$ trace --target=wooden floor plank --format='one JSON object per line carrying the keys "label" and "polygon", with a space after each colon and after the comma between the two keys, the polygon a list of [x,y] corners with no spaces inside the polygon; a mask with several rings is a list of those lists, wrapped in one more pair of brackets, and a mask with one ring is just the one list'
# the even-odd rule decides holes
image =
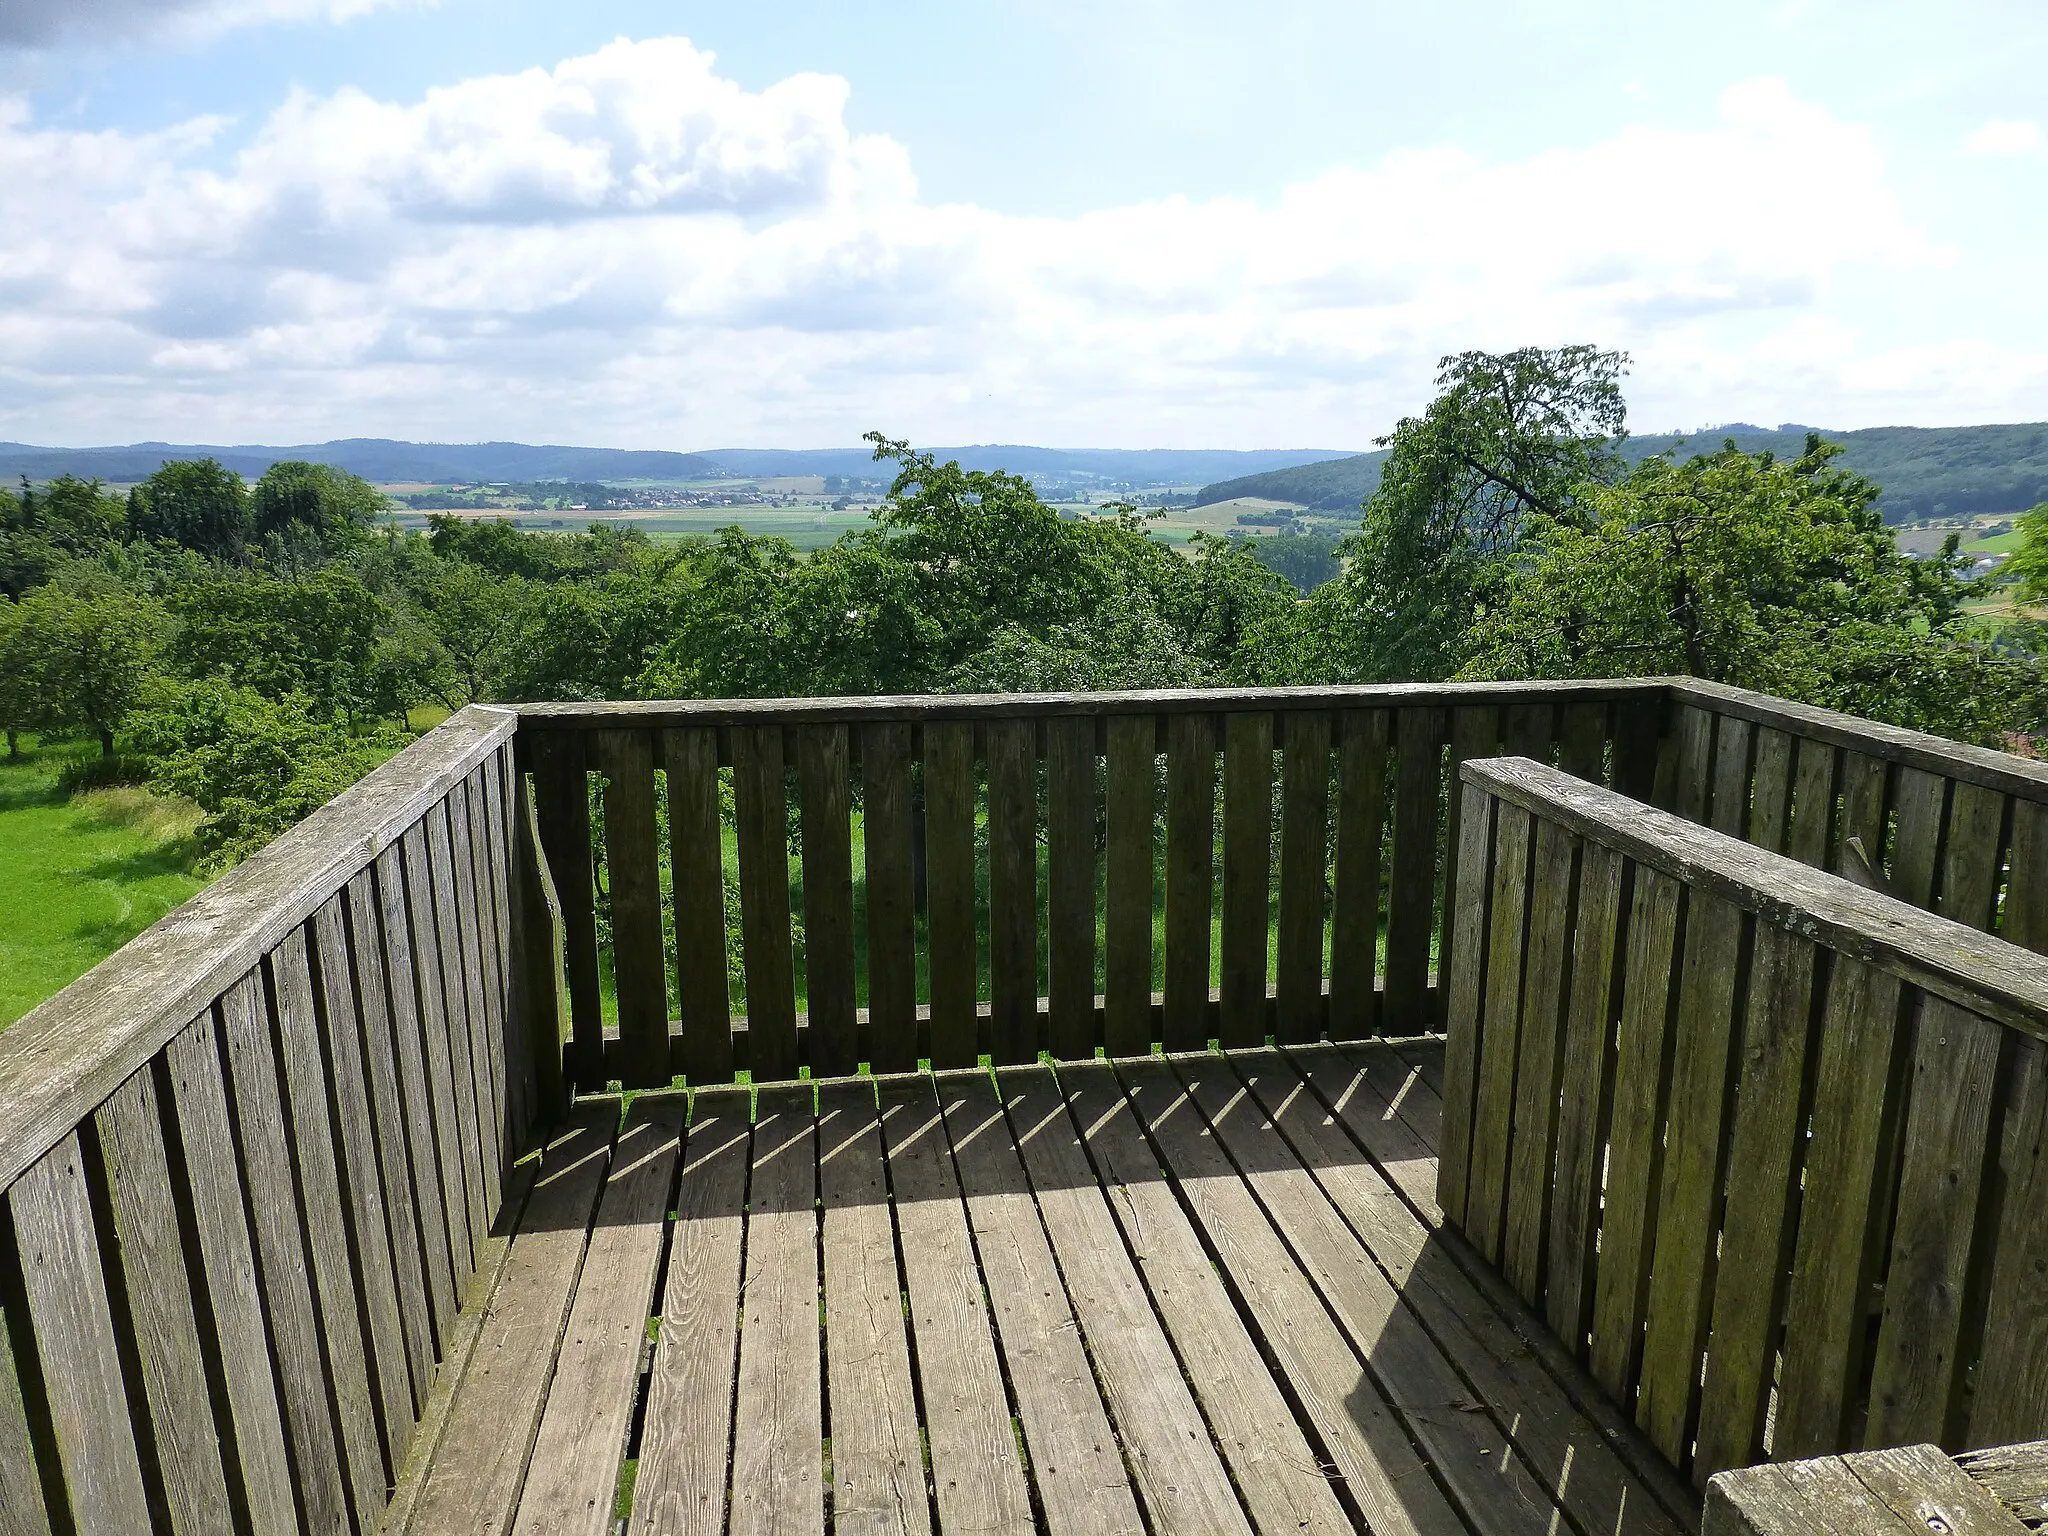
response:
{"label": "wooden floor plank", "polygon": [[1363,1357],[1378,1387],[1473,1525],[1488,1533],[1547,1533],[1557,1516],[1548,1490],[1491,1416],[1477,1411],[1470,1389],[1337,1211],[1262,1106],[1227,1065],[1205,1058],[1179,1062],[1180,1075],[1214,1131]]}
{"label": "wooden floor plank", "polygon": [[617,1117],[616,1100],[584,1102],[549,1144],[492,1302],[415,1511],[412,1530],[426,1536],[507,1529],[513,1517],[585,1247],[590,1221],[602,1188]]}
{"label": "wooden floor plank", "polygon": [[1599,1427],[1583,1416],[1496,1314],[1377,1167],[1367,1160],[1309,1083],[1320,1081],[1324,1096],[1355,1104],[1363,1092],[1342,1053],[1326,1048],[1299,1052],[1291,1064],[1267,1055],[1240,1058],[1240,1075],[1377,1263],[1497,1421],[1548,1492],[1584,1530],[1677,1536],[1680,1527],[1633,1478],[1609,1447]]}
{"label": "wooden floor plank", "polygon": [[943,1125],[928,1079],[913,1076],[881,1080],[878,1089],[921,1386],[934,1489],[942,1531],[1030,1533],[1034,1526],[980,1280]]}
{"label": "wooden floor plank", "polygon": [[1176,1358],[1124,1244],[1050,1070],[1038,1067],[1001,1070],[1000,1085],[1016,1140],[1113,1419],[1129,1455],[1133,1474],[1154,1526],[1173,1530],[1226,1532],[1251,1530]]}
{"label": "wooden floor plank", "polygon": [[834,1530],[841,1536],[920,1536],[932,1529],[879,1123],[872,1081],[851,1080],[823,1085],[819,1091],[819,1144],[826,1321],[826,1374],[832,1454],[832,1506]]}
{"label": "wooden floor plank", "polygon": [[723,1531],[736,1352],[749,1146],[750,1090],[742,1087],[694,1093],[649,1387],[632,1516],[632,1531],[697,1536]]}
{"label": "wooden floor plank", "polygon": [[760,1089],[753,1137],[732,1477],[731,1529],[732,1536],[822,1530],[824,1519],[822,1393],[819,1336],[815,1137],[811,1086],[806,1082]]}
{"label": "wooden floor plank", "polygon": [[[1074,1126],[1082,1136],[1123,1235],[1148,1286],[1229,1469],[1259,1529],[1266,1532],[1352,1530],[1352,1522],[1332,1490],[1330,1478],[1299,1426],[1188,1220],[1108,1065],[1075,1063],[1058,1069]],[[1034,1144],[1047,1138],[1035,1136],[1025,1140],[1027,1162],[1038,1156]]]}
{"label": "wooden floor plank", "polygon": [[1025,1440],[1031,1476],[1052,1532],[1142,1532],[1130,1480],[1098,1390],[998,1096],[986,1072],[940,1076],[935,1085],[943,1109]]}
{"label": "wooden floor plank", "polygon": [[681,1094],[642,1095],[633,1101],[618,1136],[543,1413],[515,1527],[516,1534],[575,1533],[604,1536],[612,1529],[619,1474],[627,1443],[687,1101]]}
{"label": "wooden floor plank", "polygon": [[1463,1533],[1466,1529],[1409,1442],[1406,1431],[1362,1367],[1360,1360],[1285,1247],[1168,1064],[1142,1060],[1119,1066],[1137,1115],[1147,1129],[1281,1368],[1375,1533]]}

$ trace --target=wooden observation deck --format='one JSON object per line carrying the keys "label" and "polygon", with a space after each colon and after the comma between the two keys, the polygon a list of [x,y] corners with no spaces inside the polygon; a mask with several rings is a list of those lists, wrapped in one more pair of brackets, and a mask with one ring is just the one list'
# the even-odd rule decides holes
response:
{"label": "wooden observation deck", "polygon": [[1104,695],[563,705],[467,709],[0,1037],[0,1532],[1380,1532],[2020,1532],[2047,1519],[2048,1231],[2048,767],[1727,688],[1653,680]]}

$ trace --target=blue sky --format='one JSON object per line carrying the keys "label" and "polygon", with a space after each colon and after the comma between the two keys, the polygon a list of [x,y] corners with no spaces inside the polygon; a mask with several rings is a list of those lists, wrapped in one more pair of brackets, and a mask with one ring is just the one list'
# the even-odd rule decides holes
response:
{"label": "blue sky", "polygon": [[843,444],[870,426],[923,441],[1027,441],[1100,446],[1362,446],[1427,397],[1436,357],[1459,348],[1591,340],[1631,351],[1634,425],[1648,431],[1734,420],[1928,424],[2047,418],[2048,11],[2032,0],[1921,5],[1799,0],[1686,7],[1593,0],[1463,4],[963,3],[724,5],[387,0],[0,0],[0,373],[0,437],[67,444],[155,438],[280,442],[357,434],[676,446]]}

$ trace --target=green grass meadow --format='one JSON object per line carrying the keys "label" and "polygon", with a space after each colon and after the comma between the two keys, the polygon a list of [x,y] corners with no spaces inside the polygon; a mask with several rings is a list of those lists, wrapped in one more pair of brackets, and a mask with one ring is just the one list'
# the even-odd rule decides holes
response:
{"label": "green grass meadow", "polygon": [[0,1027],[10,1024],[183,902],[206,882],[193,871],[192,834],[200,818],[198,807],[125,785],[67,797],[56,784],[59,770],[84,749],[68,745],[44,746],[26,737],[20,760],[0,759]]}

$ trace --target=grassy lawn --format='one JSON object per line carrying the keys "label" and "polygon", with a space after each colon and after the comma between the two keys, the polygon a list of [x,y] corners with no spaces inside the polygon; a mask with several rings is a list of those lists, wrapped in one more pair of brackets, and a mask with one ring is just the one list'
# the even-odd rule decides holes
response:
{"label": "grassy lawn", "polygon": [[57,790],[56,775],[77,748],[26,748],[20,762],[0,761],[0,928],[0,1027],[16,1020],[196,892],[205,882],[190,871],[190,837],[200,817],[198,807],[129,787],[95,790],[70,799]]}

